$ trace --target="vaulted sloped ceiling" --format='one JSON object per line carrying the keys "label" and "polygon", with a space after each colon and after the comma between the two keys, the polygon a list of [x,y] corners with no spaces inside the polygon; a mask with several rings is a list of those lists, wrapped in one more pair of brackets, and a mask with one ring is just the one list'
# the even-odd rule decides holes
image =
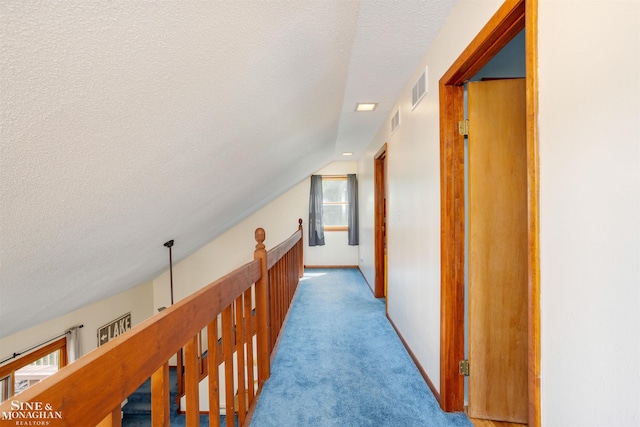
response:
{"label": "vaulted sloped ceiling", "polygon": [[[392,0],[152,1],[93,1],[51,2],[8,0],[0,3],[0,139],[1,149],[0,338],[147,281],[166,269],[165,241],[174,238],[181,242],[175,258],[185,257],[347,150],[358,157],[388,116],[391,108],[456,0]],[[357,101],[380,102],[377,112],[358,115],[353,111]]]}

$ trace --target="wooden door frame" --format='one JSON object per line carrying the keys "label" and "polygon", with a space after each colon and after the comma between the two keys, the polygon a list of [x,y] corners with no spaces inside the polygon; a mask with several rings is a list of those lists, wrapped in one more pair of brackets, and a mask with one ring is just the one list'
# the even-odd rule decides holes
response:
{"label": "wooden door frame", "polygon": [[385,262],[384,258],[385,254],[384,229],[385,201],[386,185],[385,170],[387,151],[387,144],[386,142],[374,156],[374,252],[375,274],[374,296],[377,298],[385,297],[384,292],[384,284],[386,273]]}
{"label": "wooden door frame", "polygon": [[440,355],[440,402],[442,409],[449,412],[464,410],[464,377],[459,375],[458,364],[464,357],[464,260],[464,137],[458,133],[458,122],[464,118],[464,82],[469,80],[521,30],[525,28],[526,84],[526,125],[528,229],[527,281],[528,329],[528,409],[529,426],[540,426],[540,307],[539,218],[538,98],[537,67],[537,0],[507,0],[499,9],[439,81],[440,111],[441,222],[441,332]]}

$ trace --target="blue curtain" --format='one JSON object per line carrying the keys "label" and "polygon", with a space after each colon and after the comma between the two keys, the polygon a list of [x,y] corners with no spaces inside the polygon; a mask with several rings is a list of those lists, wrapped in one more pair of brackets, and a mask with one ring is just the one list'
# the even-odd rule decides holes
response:
{"label": "blue curtain", "polygon": [[347,192],[349,208],[348,209],[348,245],[359,245],[359,232],[358,209],[358,192],[357,179],[355,174],[347,174]]}
{"label": "blue curtain", "polygon": [[325,245],[323,221],[323,199],[322,176],[318,175],[312,175],[311,178],[310,197],[309,202],[309,246]]}

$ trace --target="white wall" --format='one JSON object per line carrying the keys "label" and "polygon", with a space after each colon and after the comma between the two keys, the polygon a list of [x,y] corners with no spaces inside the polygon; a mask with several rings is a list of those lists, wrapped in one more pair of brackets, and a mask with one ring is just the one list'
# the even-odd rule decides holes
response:
{"label": "white wall", "polygon": [[373,292],[375,286],[374,225],[374,216],[375,212],[374,207],[375,202],[374,177],[374,162],[373,158],[383,145],[385,140],[384,134],[382,137],[383,130],[380,130],[358,163],[359,211],[359,224],[360,228],[359,233],[359,268]]}
{"label": "white wall", "polygon": [[[308,245],[308,233],[305,234],[305,265],[314,266],[358,266],[358,246],[348,246],[348,231],[325,231],[325,245],[310,247]],[[333,162],[315,173],[318,175],[335,175],[358,174],[357,162],[342,161],[344,162]],[[307,192],[305,200],[307,209],[306,222],[308,222],[308,208],[310,181],[307,180]]]}
{"label": "white wall", "polygon": [[[256,228],[263,227],[266,233],[265,245],[268,250],[290,237],[298,227],[298,219],[302,217],[305,230],[308,217],[309,180],[305,179],[264,207],[193,254],[175,264],[173,270],[174,292],[174,302],[180,300],[246,263],[252,261],[256,242],[254,237]],[[170,306],[170,289],[169,270],[153,280],[154,292],[154,307]],[[174,247],[181,243],[177,240]]]}
{"label": "white wall", "polygon": [[[387,155],[388,177],[388,295],[387,299],[389,315],[436,386],[440,384],[440,201],[438,80],[500,6],[501,1],[460,1],[454,8],[445,26],[429,49],[399,98],[393,110],[400,107],[401,125],[394,134],[390,136],[390,117],[373,140],[358,165],[360,183],[360,266],[370,286],[375,284],[373,242],[373,157],[384,143],[388,142]],[[411,88],[425,67],[429,67],[427,94],[415,109],[411,111]]]}
{"label": "white wall", "polygon": [[542,351],[542,414],[544,426],[640,426],[640,420],[640,124],[640,3],[636,1],[541,1],[539,7],[539,109],[541,187],[540,191]]}
{"label": "white wall", "polygon": [[[348,246],[346,232],[326,232],[326,246],[309,248],[308,243],[308,214],[310,179],[305,179],[270,203],[190,256],[176,263],[173,268],[174,288],[174,302],[185,297],[238,267],[252,260],[255,246],[254,232],[259,226],[266,230],[266,239],[265,244],[268,250],[288,238],[297,229],[299,217],[303,219],[304,237],[304,265],[357,265],[358,246]],[[168,306],[170,302],[170,289],[169,270],[153,280],[154,292],[154,307]],[[317,172],[319,174],[344,174],[357,172],[357,162],[333,162]],[[176,240],[174,248],[180,244]]]}
{"label": "white wall", "polygon": [[[640,66],[640,3],[636,1],[539,1],[539,93],[541,249],[542,371],[541,386],[542,424],[546,426],[640,426]],[[438,80],[502,3],[498,1],[459,1],[397,102],[401,112],[401,126],[393,136],[386,125],[379,131],[359,163],[361,232],[360,252],[361,268],[370,284],[374,284],[373,231],[373,155],[388,141],[389,235],[388,296],[389,314],[435,385],[439,387],[440,226]],[[410,110],[410,88],[425,65],[429,65],[429,92],[415,111]]]}
{"label": "white wall", "polygon": [[0,340],[0,360],[4,360],[15,352],[20,352],[49,339],[65,332],[68,328],[78,325],[85,325],[79,330],[80,354],[83,355],[97,348],[97,329],[126,313],[131,312],[132,327],[150,317],[153,313],[152,296],[153,287],[151,281],[143,284],[109,298],[84,307],[44,323],[4,338]]}

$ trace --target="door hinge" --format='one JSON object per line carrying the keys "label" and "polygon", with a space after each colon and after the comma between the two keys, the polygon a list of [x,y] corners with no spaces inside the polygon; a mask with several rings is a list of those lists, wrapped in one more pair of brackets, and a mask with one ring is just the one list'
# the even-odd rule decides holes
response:
{"label": "door hinge", "polygon": [[465,359],[466,360],[461,360],[459,363],[459,374],[465,376],[469,376],[469,361]]}
{"label": "door hinge", "polygon": [[458,122],[460,136],[468,136],[469,130],[469,121],[466,119]]}

